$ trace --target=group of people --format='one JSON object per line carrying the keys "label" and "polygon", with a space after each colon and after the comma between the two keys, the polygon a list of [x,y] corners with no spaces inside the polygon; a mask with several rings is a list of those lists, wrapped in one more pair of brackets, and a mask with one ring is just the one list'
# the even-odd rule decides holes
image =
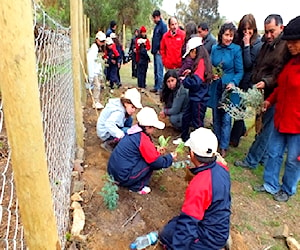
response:
{"label": "group of people", "polygon": [[[258,192],[269,192],[276,201],[285,202],[296,193],[300,177],[300,105],[296,98],[300,95],[300,16],[292,19],[285,28],[281,16],[274,14],[268,15],[264,22],[265,33],[261,38],[258,33],[254,16],[249,14],[243,16],[237,28],[232,22],[226,22],[221,26],[215,41],[206,24],[202,23],[198,26],[190,21],[183,32],[179,27],[176,18],[172,17],[168,20],[169,30],[164,33],[165,27],[158,9],[153,14],[153,19],[156,24],[154,31],[151,50],[154,60],[155,83],[152,92],[159,93],[164,106],[158,116],[153,108],[143,107],[140,91],[136,88],[128,89],[121,98],[110,99],[97,120],[97,134],[102,141],[101,147],[111,152],[108,164],[108,172],[118,184],[140,194],[151,193],[150,180],[153,171],[169,167],[176,158],[176,152],[166,153],[164,149],[155,146],[151,137],[155,128],[163,129],[165,125],[159,118],[169,116],[171,124],[181,132],[181,138],[190,149],[190,158],[193,165],[189,170],[194,176],[186,191],[185,199],[180,215],[172,219],[159,234],[160,241],[166,249],[218,249],[223,248],[229,235],[230,215],[230,178],[227,167],[216,161],[217,150],[225,158],[229,145],[237,146],[246,129],[244,120],[235,120],[233,127],[231,116],[221,108],[219,103],[223,93],[227,91],[233,104],[240,98],[235,94],[230,94],[231,89],[237,86],[244,90],[255,87],[262,90],[264,97],[262,116],[262,128],[256,136],[245,159],[236,161],[234,165],[246,168],[255,168],[260,164],[264,165],[264,184],[253,189]],[[145,36],[146,28],[142,26],[135,42],[135,53],[143,49],[146,53],[150,48],[149,40]],[[212,108],[213,120],[213,132],[209,129],[204,128],[204,119],[207,107]],[[282,183],[279,183],[281,165],[285,151],[287,155]],[[137,87],[142,88],[146,87],[144,75]],[[136,113],[137,124],[132,126],[133,121],[132,116]],[[216,73],[213,67],[222,69]],[[140,71],[137,65],[137,79]],[[163,76],[164,66],[167,73]],[[190,127],[195,128],[192,133]]]}
{"label": "group of people", "polygon": [[116,34],[117,24],[115,21],[111,21],[109,29],[107,30],[106,34],[102,31],[97,32],[96,36],[94,41],[90,47],[87,52],[87,58],[88,74],[87,78],[88,84],[88,88],[93,89],[93,107],[97,109],[101,109],[104,107],[100,101],[100,93],[102,85],[108,80],[112,93],[115,87],[119,88],[121,86],[120,69],[124,59],[125,55],[124,50]]}

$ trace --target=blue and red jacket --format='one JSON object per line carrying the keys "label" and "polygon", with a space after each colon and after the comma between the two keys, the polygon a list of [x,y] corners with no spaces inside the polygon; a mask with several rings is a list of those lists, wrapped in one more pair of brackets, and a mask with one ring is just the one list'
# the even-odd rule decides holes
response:
{"label": "blue and red jacket", "polygon": [[[164,230],[166,232],[172,231],[172,238],[162,243],[166,244],[167,249],[186,250],[191,250],[196,249],[207,250],[220,249],[224,247],[229,236],[230,226],[231,203],[230,188],[230,177],[228,168],[220,163],[214,162],[210,164],[189,170],[195,175],[187,188],[185,195],[185,200],[180,215],[172,219],[166,226]],[[161,238],[164,238],[164,232],[162,232]],[[172,228],[168,228],[169,224]]]}
{"label": "blue and red jacket", "polygon": [[120,186],[124,186],[127,187],[133,191],[138,191],[143,188],[144,185],[148,184],[143,182],[149,179],[153,170],[157,170],[169,167],[172,163],[173,159],[171,154],[163,155],[165,156],[160,155],[150,137],[142,131],[142,129],[137,125],[135,125],[127,131],[128,134],[123,137],[111,154],[108,164],[108,173],[113,176],[114,180],[118,182]]}

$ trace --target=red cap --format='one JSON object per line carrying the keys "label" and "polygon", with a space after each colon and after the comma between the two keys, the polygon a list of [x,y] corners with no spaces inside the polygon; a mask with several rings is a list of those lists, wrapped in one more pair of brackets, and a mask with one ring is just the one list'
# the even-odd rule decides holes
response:
{"label": "red cap", "polygon": [[145,26],[141,26],[140,31],[142,33],[146,33],[146,29]]}

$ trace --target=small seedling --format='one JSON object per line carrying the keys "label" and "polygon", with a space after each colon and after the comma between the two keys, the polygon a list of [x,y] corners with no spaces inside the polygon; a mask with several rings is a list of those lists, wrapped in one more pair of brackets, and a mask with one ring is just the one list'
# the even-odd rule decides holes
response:
{"label": "small seedling", "polygon": [[183,155],[185,151],[184,150],[185,145],[184,142],[180,142],[177,147],[176,146],[175,152],[181,155]]}
{"label": "small seedling", "polygon": [[161,190],[159,191],[165,192],[166,191],[166,187],[163,185],[161,185],[159,189]]}
{"label": "small seedling", "polygon": [[69,241],[71,240],[71,233],[69,232],[67,232],[65,236],[66,240]]}
{"label": "small seedling", "polygon": [[112,177],[108,175],[108,174],[103,177],[107,180],[106,181],[104,185],[99,194],[103,197],[105,205],[109,210],[113,210],[117,208],[119,198],[119,194],[117,193],[118,189],[118,186],[116,185],[114,180],[113,177]]}
{"label": "small seedling", "polygon": [[169,141],[171,137],[172,136],[168,136],[166,139],[164,136],[165,135],[161,135],[160,137],[159,135],[158,142],[160,146],[161,147],[166,148],[168,145]]}

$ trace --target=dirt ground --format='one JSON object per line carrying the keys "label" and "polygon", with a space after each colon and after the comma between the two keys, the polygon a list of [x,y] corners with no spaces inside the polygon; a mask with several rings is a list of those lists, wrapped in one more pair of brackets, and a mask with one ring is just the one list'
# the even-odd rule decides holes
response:
{"label": "dirt ground", "polygon": [[[110,154],[100,147],[101,142],[96,133],[97,114],[91,107],[91,98],[88,97],[87,106],[84,110],[84,122],[86,130],[85,137],[85,160],[83,164],[87,166],[82,176],[85,186],[82,205],[86,218],[86,222],[83,234],[88,235],[88,240],[84,243],[77,243],[77,249],[108,249],[116,250],[129,249],[129,245],[136,237],[161,228],[173,217],[179,214],[187,184],[184,179],[185,173],[183,169],[167,169],[163,172],[153,173],[150,185],[153,191],[147,195],[140,195],[123,188],[119,188],[119,200],[117,209],[113,211],[108,210],[103,203],[103,198],[99,194],[104,183],[103,177],[106,173],[107,162]],[[299,196],[286,203],[277,203],[269,196],[265,194],[254,194],[251,188],[252,180],[256,178],[249,170],[242,170],[241,176],[232,181],[232,202],[231,233],[233,244],[231,249],[249,250],[272,249],[288,249],[283,240],[274,239],[272,235],[286,223],[291,233],[299,240],[300,234],[300,227],[298,214],[299,208]],[[147,91],[141,95],[143,105],[152,106],[159,110],[159,101],[156,95]],[[168,122],[166,128],[162,131],[155,131],[154,140],[155,142],[160,134],[174,138],[179,136],[179,132],[174,130]],[[102,92],[103,104],[108,95],[106,89]],[[126,224],[127,220],[139,209],[141,209],[134,218]],[[124,87],[115,92],[113,96],[119,96],[120,92],[124,91]],[[161,249],[159,244],[146,249]],[[229,164],[230,170],[235,167]]]}

